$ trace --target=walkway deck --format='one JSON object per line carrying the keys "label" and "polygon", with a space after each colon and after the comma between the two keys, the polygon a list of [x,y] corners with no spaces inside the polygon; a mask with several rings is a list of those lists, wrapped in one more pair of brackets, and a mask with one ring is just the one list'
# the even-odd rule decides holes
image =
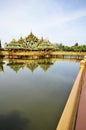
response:
{"label": "walkway deck", "polygon": [[20,50],[22,51],[2,51],[0,52],[0,56],[44,56],[48,55],[53,56],[85,56],[86,54],[86,52],[72,52],[58,51],[24,51]]}
{"label": "walkway deck", "polygon": [[75,130],[86,130],[86,69],[85,72],[84,83],[83,83],[81,95],[79,105],[77,118],[76,122],[76,126]]}

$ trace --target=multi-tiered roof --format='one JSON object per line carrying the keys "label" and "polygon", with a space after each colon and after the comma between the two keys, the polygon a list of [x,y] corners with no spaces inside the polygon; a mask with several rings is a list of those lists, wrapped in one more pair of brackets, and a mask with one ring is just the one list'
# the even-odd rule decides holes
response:
{"label": "multi-tiered roof", "polygon": [[18,41],[14,39],[10,42],[5,45],[5,49],[19,49],[34,50],[45,50],[56,49],[56,46],[53,44],[48,40],[44,40],[43,38],[39,39],[34,35],[33,34],[32,32],[25,38],[20,37],[20,39]]}

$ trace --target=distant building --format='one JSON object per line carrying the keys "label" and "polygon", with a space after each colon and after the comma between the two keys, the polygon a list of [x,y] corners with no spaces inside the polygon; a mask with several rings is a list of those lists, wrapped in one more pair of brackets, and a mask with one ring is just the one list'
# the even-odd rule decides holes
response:
{"label": "distant building", "polygon": [[78,46],[78,43],[75,43],[74,46]]}
{"label": "distant building", "polygon": [[39,39],[31,32],[28,36],[24,38],[20,37],[20,39],[18,41],[14,39],[11,39],[13,40],[5,45],[5,49],[12,50],[16,50],[14,49],[19,50],[53,50],[58,49],[56,45],[51,43],[49,40],[44,40],[43,37],[40,39]]}

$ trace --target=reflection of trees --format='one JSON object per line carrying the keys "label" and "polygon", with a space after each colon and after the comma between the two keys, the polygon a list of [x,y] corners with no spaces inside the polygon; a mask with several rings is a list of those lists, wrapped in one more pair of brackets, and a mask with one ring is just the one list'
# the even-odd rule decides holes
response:
{"label": "reflection of trees", "polygon": [[10,113],[9,113],[5,115],[0,115],[0,130],[30,130],[28,129],[29,125],[29,120],[23,117],[22,117],[21,113],[17,112],[12,112]]}
{"label": "reflection of trees", "polygon": [[0,60],[0,72],[4,71],[3,64],[4,64],[2,60]]}
{"label": "reflection of trees", "polygon": [[8,63],[7,65],[12,69],[17,72],[22,68],[24,68],[24,63]]}
{"label": "reflection of trees", "polygon": [[4,71],[3,64],[0,64],[0,72]]}
{"label": "reflection of trees", "polygon": [[33,72],[38,66],[38,64],[34,62],[30,63],[29,63],[25,66],[28,68]]}

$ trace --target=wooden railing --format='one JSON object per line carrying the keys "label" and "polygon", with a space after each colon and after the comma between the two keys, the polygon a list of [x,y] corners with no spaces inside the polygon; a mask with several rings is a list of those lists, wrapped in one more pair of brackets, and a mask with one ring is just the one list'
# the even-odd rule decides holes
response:
{"label": "wooden railing", "polygon": [[62,56],[85,56],[86,54],[86,52],[72,52],[58,51],[1,51],[0,55],[5,56],[11,56],[9,55],[16,56],[41,56],[39,55],[43,56],[44,55],[57,56],[61,55]]}
{"label": "wooden railing", "polygon": [[62,115],[58,124],[56,130],[74,130],[75,121],[78,107],[80,96],[82,88],[84,73],[85,73],[86,61],[86,55],[84,59],[84,61],[83,59],[80,63],[80,69],[74,84],[68,99],[65,107],[63,111]]}

